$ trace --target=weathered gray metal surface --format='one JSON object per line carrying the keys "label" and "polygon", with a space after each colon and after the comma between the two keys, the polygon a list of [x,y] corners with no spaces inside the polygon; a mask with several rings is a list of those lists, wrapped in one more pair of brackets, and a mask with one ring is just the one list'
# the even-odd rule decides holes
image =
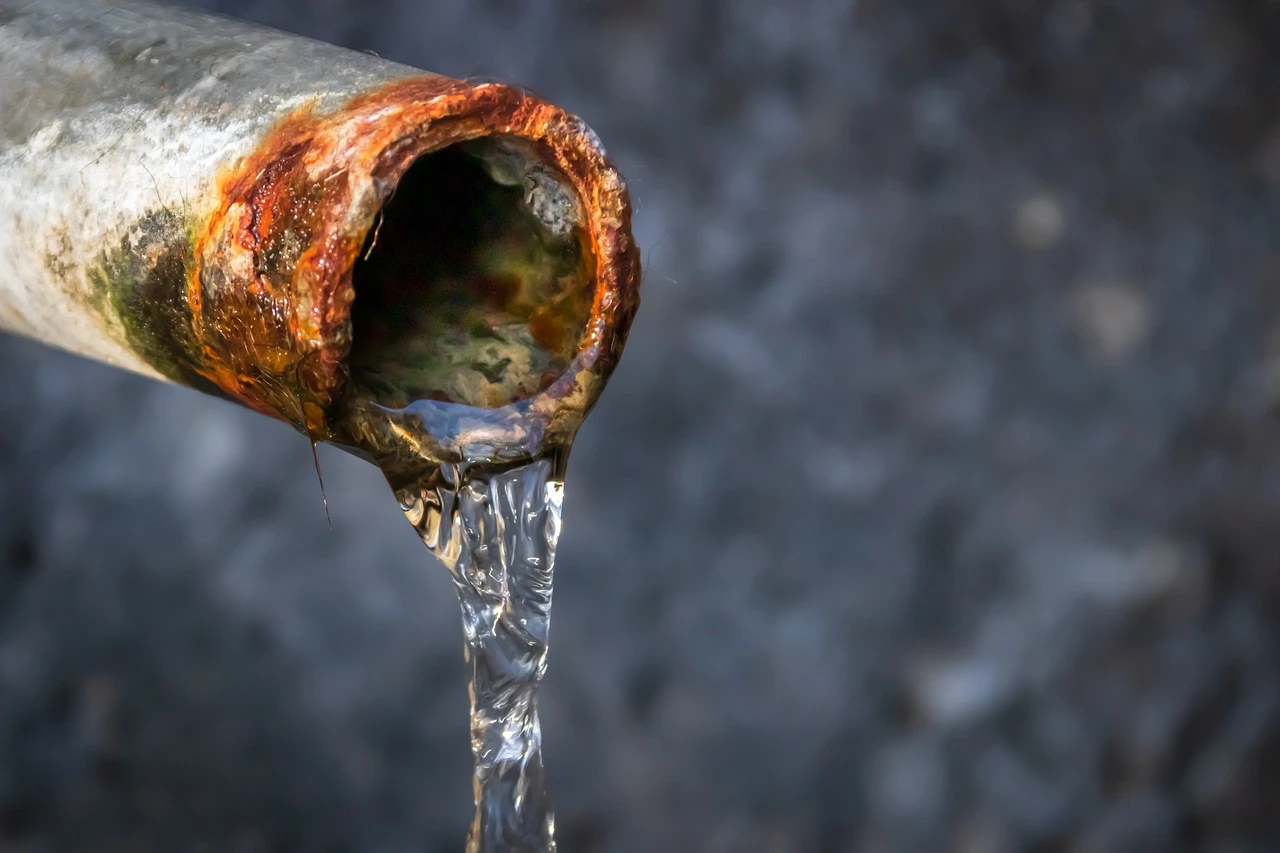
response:
{"label": "weathered gray metal surface", "polygon": [[388,81],[422,73],[368,55],[218,17],[131,0],[109,4],[95,0],[0,1],[0,328],[156,378],[165,378],[125,342],[125,333],[97,276],[104,252],[151,237],[136,232],[139,223],[152,221],[157,211],[174,211],[169,228],[209,215],[218,205],[214,182],[220,168],[249,153],[274,124],[304,103],[325,110]]}

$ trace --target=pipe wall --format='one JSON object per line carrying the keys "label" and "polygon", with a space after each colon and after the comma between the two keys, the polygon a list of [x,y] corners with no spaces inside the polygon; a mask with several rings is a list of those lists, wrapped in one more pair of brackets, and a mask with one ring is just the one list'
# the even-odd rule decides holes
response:
{"label": "pipe wall", "polygon": [[574,197],[596,256],[593,306],[572,368],[524,407],[540,413],[536,431],[572,430],[589,409],[616,361],[636,306],[639,271],[625,187],[589,129],[576,118],[520,90],[494,84],[467,84],[311,40],[217,17],[130,0],[0,0],[0,328],[118,367],[224,396],[322,437],[335,438],[333,416],[347,379],[353,264],[401,174],[424,152],[490,134],[518,140],[560,174]]}

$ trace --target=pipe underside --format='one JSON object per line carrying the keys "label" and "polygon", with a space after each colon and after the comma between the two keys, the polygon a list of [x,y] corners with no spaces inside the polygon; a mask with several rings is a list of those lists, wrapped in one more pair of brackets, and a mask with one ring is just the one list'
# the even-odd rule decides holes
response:
{"label": "pipe underside", "polygon": [[625,186],[582,121],[517,89],[433,76],[374,57],[218,17],[137,2],[0,0],[0,328],[132,371],[214,393],[370,455],[452,461],[467,453],[515,457],[547,441],[568,441],[601,390],[618,357],[638,301],[639,268]]}

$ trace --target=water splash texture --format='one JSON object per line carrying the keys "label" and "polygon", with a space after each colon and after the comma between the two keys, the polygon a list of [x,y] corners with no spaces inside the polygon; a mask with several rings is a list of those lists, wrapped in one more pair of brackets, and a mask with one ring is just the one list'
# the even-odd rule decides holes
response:
{"label": "water splash texture", "polygon": [[462,610],[471,705],[471,743],[475,760],[474,791],[476,808],[468,840],[467,853],[555,850],[553,814],[542,762],[535,691],[546,669],[554,555],[560,534],[563,483],[551,459],[540,460],[504,471],[447,464],[414,486],[396,491],[402,508],[430,551],[446,564],[455,582]]}

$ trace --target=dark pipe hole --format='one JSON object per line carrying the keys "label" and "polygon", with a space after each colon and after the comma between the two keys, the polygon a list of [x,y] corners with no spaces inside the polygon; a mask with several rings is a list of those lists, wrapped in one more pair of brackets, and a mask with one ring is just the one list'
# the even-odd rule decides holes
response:
{"label": "dark pipe hole", "polygon": [[[490,139],[448,147],[421,157],[408,169],[370,232],[353,274],[351,378],[354,387],[380,404],[400,409],[415,400],[434,399],[493,409],[539,392],[569,367],[591,310],[594,261],[574,203],[546,169],[500,140]],[[550,218],[549,210],[565,214],[559,219]]]}

